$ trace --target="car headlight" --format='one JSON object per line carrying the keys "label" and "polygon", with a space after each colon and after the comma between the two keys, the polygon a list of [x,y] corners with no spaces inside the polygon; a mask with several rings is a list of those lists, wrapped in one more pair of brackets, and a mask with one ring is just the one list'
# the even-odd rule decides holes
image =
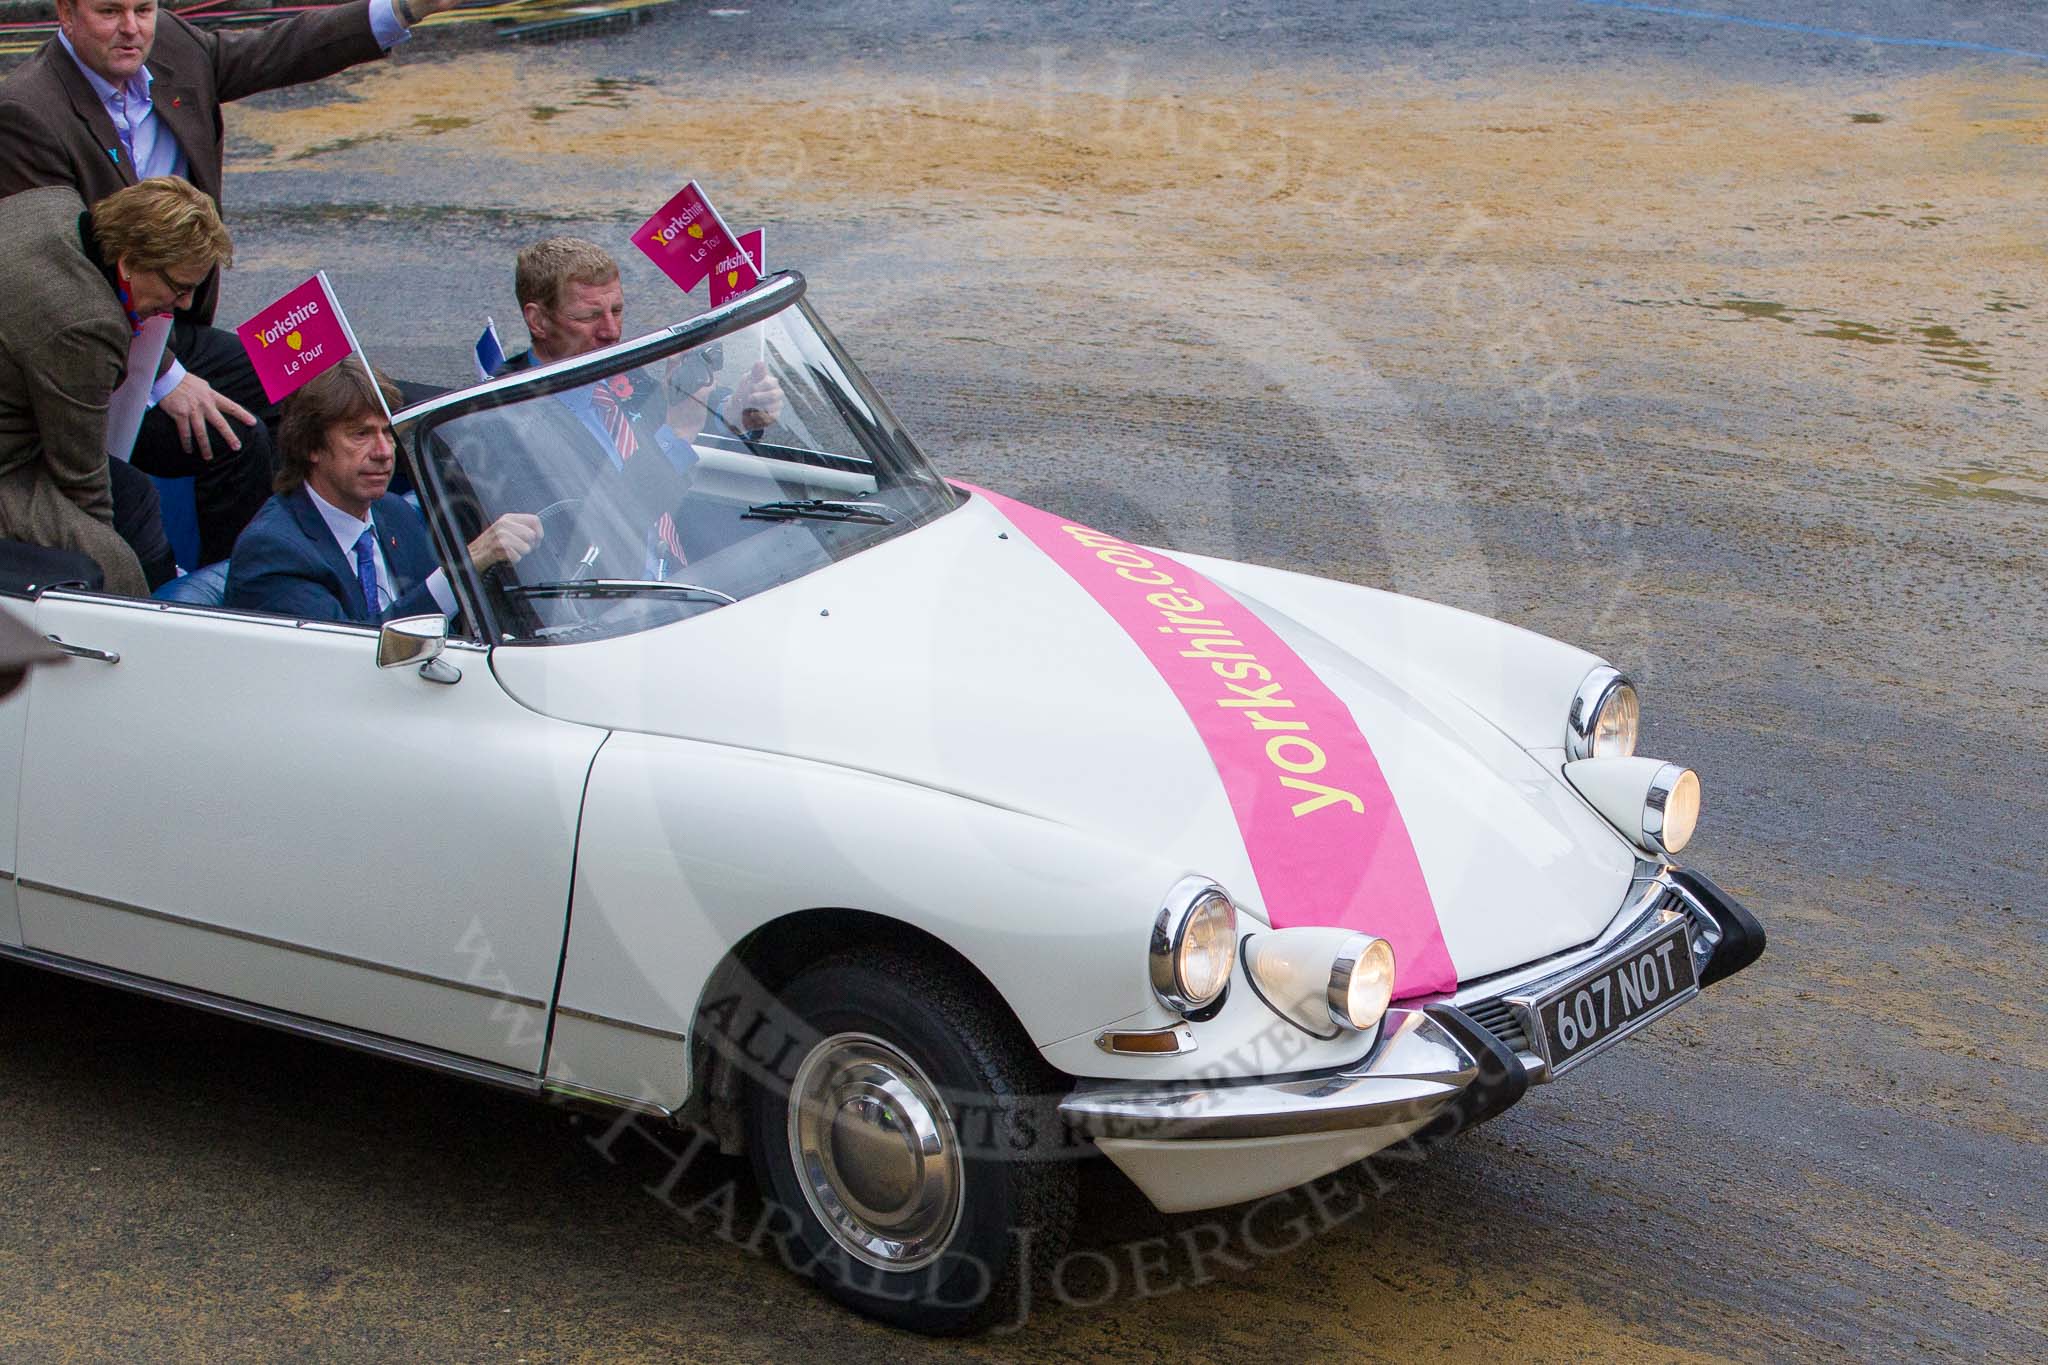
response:
{"label": "car headlight", "polygon": [[1632,757],[1615,759],[1591,758],[1565,764],[1564,775],[1586,800],[1632,842],[1652,851],[1674,856],[1689,843],[1695,831],[1701,807],[1701,783],[1691,769],[1654,759]]}
{"label": "car headlight", "polygon": [[1645,835],[1664,853],[1675,855],[1689,843],[1696,828],[1701,806],[1701,787],[1695,771],[1667,763],[1652,780],[1645,804],[1643,827]]}
{"label": "car headlight", "polygon": [[1640,711],[1638,696],[1630,681],[1610,666],[1602,665],[1592,670],[1579,686],[1568,711],[1565,749],[1569,759],[1624,757],[1634,755],[1637,741]]}
{"label": "car headlight", "polygon": [[1355,1030],[1364,1031],[1376,1025],[1386,1012],[1394,985],[1395,958],[1391,944],[1378,937],[1360,934],[1340,950],[1333,965],[1327,996],[1332,1018]]}
{"label": "car headlight", "polygon": [[1317,1037],[1330,1039],[1343,1029],[1365,1031],[1375,1026],[1387,1010],[1393,988],[1394,956],[1391,945],[1377,937],[1338,927],[1302,926],[1253,934],[1244,941],[1244,957],[1252,989],[1270,1008]]}
{"label": "car headlight", "polygon": [[1195,1015],[1219,1003],[1230,981],[1237,957],[1236,910],[1228,895],[1215,883],[1199,878],[1189,878],[1176,885],[1157,914],[1149,945],[1149,968],[1152,987],[1161,1000],[1184,1015]]}

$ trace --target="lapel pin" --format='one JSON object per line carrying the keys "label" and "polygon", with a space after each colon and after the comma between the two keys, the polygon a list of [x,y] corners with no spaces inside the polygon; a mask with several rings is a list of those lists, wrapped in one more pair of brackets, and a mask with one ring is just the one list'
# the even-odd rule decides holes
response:
{"label": "lapel pin", "polygon": [[182,106],[182,99],[178,96],[173,96],[171,103],[173,108],[177,108]]}
{"label": "lapel pin", "polygon": [[118,148],[112,147],[106,149],[111,160],[118,165],[119,159],[119,155]]}

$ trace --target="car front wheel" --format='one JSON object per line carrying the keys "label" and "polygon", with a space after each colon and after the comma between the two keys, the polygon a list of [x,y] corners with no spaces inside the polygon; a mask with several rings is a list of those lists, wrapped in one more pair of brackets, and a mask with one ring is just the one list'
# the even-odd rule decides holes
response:
{"label": "car front wheel", "polygon": [[754,1075],[748,1086],[748,1144],[765,1195],[795,1228],[787,1259],[796,1270],[857,1311],[919,1332],[956,1334],[986,1326],[1023,1301],[1019,1281],[1058,1258],[1073,1218],[1076,1152],[1063,1144],[1055,1109],[1059,1083],[988,988],[957,967],[894,951],[838,956],[803,970],[779,994],[800,1043],[780,1075]]}

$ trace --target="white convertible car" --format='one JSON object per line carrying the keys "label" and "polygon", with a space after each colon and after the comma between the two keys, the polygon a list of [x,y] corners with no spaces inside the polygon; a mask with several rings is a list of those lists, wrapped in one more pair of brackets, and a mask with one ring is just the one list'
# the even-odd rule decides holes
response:
{"label": "white convertible car", "polygon": [[[368,629],[14,581],[3,606],[67,652],[0,706],[0,907],[0,955],[559,1100],[687,1124],[752,1157],[793,1265],[860,1310],[928,1331],[971,1329],[1056,1249],[1074,1211],[1075,1157],[1103,1154],[1168,1212],[1218,1206],[1292,1188],[1403,1140],[1429,1142],[1489,1117],[1758,956],[1764,932],[1742,906],[1673,860],[1694,829],[1700,786],[1684,767],[1636,756],[1637,695],[1616,669],[1575,648],[1435,604],[1256,566],[1155,551],[938,476],[783,274],[727,307],[609,350],[454,393],[400,414],[401,438],[463,610]],[[765,431],[706,430],[618,467],[591,463],[559,394],[614,374],[679,405],[765,360],[787,399]],[[455,547],[505,510],[539,511],[546,539],[515,571],[473,575]]]}

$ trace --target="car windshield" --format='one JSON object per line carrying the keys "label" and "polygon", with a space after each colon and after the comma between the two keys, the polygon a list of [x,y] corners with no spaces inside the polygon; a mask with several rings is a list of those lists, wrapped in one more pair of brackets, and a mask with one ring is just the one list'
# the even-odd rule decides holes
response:
{"label": "car windshield", "polygon": [[540,376],[530,388],[451,404],[452,415],[430,414],[412,440],[452,534],[466,543],[509,512],[537,516],[542,540],[514,564],[499,564],[480,575],[492,639],[511,642],[563,642],[650,628],[718,609],[894,538],[952,508],[956,497],[904,434],[808,306],[799,301],[709,342],[690,345],[691,325],[618,348],[611,363],[576,369],[572,381]]}

